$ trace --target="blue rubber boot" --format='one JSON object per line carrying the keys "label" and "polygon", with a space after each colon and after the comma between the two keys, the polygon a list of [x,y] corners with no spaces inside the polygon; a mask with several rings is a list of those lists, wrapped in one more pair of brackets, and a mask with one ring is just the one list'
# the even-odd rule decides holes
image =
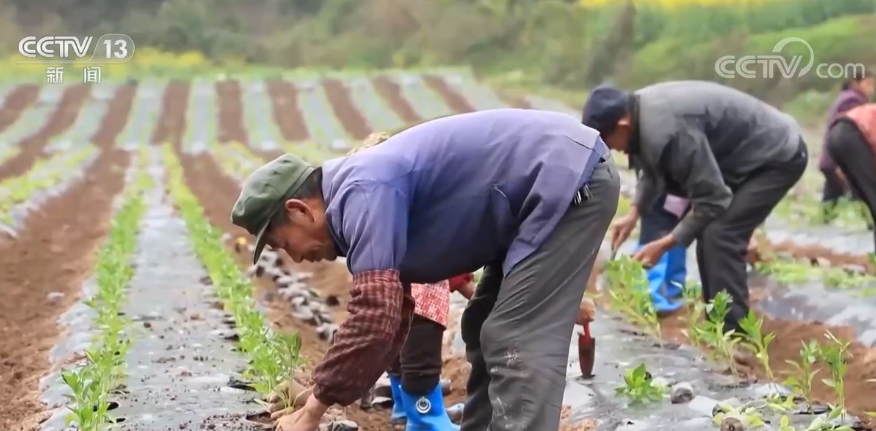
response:
{"label": "blue rubber boot", "polygon": [[663,289],[666,284],[666,278],[669,258],[668,254],[665,254],[647,271],[648,285],[649,292],[656,311],[659,313],[670,312],[678,308],[665,297],[663,293]]}
{"label": "blue rubber boot", "polygon": [[669,300],[682,298],[682,290],[686,282],[686,249],[682,247],[674,247],[667,252],[668,260],[665,279],[666,287],[666,296]]}
{"label": "blue rubber boot", "polygon": [[402,389],[401,391],[405,412],[407,415],[407,425],[404,431],[459,431],[460,427],[452,423],[445,409],[443,395],[441,387],[439,382],[429,394],[421,397],[414,396],[407,393]]}
{"label": "blue rubber boot", "polygon": [[403,425],[406,423],[407,419],[402,393],[400,377],[389,375],[393,404],[390,421],[391,425]]}

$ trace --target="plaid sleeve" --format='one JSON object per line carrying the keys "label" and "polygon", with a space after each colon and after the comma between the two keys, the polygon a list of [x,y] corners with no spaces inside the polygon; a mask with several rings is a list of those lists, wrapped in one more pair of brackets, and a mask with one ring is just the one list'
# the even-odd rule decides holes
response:
{"label": "plaid sleeve", "polygon": [[314,370],[313,377],[315,384],[313,395],[322,403],[330,406],[334,404],[345,406],[350,405],[366,393],[396,356],[407,335],[413,313],[414,301],[401,283],[398,270],[375,270],[355,274],[348,307],[349,315],[336,334],[334,343],[327,352],[323,360]]}

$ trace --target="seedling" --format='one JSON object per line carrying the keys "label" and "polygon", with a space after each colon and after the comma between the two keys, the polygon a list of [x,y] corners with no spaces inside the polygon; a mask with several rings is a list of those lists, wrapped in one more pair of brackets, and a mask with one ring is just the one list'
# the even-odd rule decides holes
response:
{"label": "seedling", "polygon": [[770,344],[776,338],[774,333],[763,334],[762,330],[763,324],[763,318],[758,319],[753,311],[749,311],[748,315],[744,318],[740,320],[739,324],[744,333],[743,338],[742,347],[754,354],[763,366],[768,380],[771,382],[775,381],[774,375],[770,365],[768,349]]}
{"label": "seedling", "polygon": [[701,317],[704,313],[706,304],[702,302],[702,289],[700,284],[692,282],[684,284],[682,288],[682,295],[687,307],[687,312],[686,319],[687,325],[686,334],[692,345],[698,346],[702,341],[698,331],[696,329],[701,321]]}
{"label": "seedling", "polygon": [[624,315],[629,322],[642,327],[652,336],[658,340],[663,340],[658,316],[647,288],[647,280],[645,271],[640,263],[627,256],[620,256],[606,265],[606,277],[609,284],[609,296],[612,309]]}
{"label": "seedling", "polygon": [[772,276],[777,281],[782,284],[789,285],[794,285],[808,282],[820,274],[819,268],[813,267],[808,263],[776,259],[768,262],[761,262],[756,265],[757,271],[763,274]]}
{"label": "seedling", "polygon": [[785,361],[795,369],[795,374],[785,380],[785,384],[789,386],[793,391],[803,397],[807,404],[810,411],[814,402],[813,391],[813,382],[815,377],[822,369],[814,367],[818,360],[820,347],[815,340],[811,340],[807,343],[802,341],[802,346],[800,352],[800,361],[796,362],[789,360]]}
{"label": "seedling", "polygon": [[846,409],[844,387],[844,379],[847,369],[848,348],[851,343],[839,339],[828,330],[824,336],[831,342],[826,346],[821,346],[819,356],[828,366],[832,377],[822,380],[825,384],[834,389],[837,399],[836,407],[839,411],[841,416],[845,418]]}
{"label": "seedling", "polygon": [[616,394],[624,396],[630,400],[630,405],[641,404],[647,402],[654,402],[662,400],[667,390],[664,385],[654,384],[651,376],[643,363],[635,368],[624,371],[624,386],[616,388]]}
{"label": "seedling", "polygon": [[738,371],[734,359],[734,351],[739,339],[734,336],[734,330],[724,332],[724,321],[730,309],[730,305],[732,301],[730,295],[724,291],[720,291],[710,303],[706,305],[706,310],[707,317],[705,322],[699,327],[694,329],[698,332],[700,338],[706,342],[722,358],[727,362],[733,375],[737,375]]}

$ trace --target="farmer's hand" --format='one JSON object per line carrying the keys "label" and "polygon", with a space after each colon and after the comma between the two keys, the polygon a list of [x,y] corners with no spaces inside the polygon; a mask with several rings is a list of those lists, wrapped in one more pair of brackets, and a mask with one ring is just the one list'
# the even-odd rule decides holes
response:
{"label": "farmer's hand", "polygon": [[671,236],[666,236],[662,238],[651,242],[647,244],[638,251],[633,254],[632,258],[642,263],[644,267],[649,268],[653,266],[665,253],[668,249],[672,247],[674,241]]}
{"label": "farmer's hand", "polygon": [[[312,388],[306,388],[293,379],[290,379],[277,387],[270,395],[267,400],[269,404],[268,411],[273,414],[276,413],[288,414],[295,410],[304,406],[308,399],[312,393]],[[281,413],[285,410],[289,411],[285,413]],[[289,407],[287,410],[287,404]]]}
{"label": "farmer's hand", "polygon": [[282,416],[276,416],[279,412],[272,415],[272,419],[276,420],[275,431],[317,431],[321,419],[328,407],[318,401],[311,395],[307,400],[304,406],[294,413]]}
{"label": "farmer's hand", "polygon": [[596,314],[595,304],[592,299],[588,298],[584,298],[581,302],[578,315],[575,323],[582,326],[595,320],[595,312]]}
{"label": "farmer's hand", "polygon": [[611,247],[613,251],[616,251],[629,237],[636,226],[639,217],[637,211],[631,209],[630,213],[618,220],[612,223],[610,227],[611,233]]}

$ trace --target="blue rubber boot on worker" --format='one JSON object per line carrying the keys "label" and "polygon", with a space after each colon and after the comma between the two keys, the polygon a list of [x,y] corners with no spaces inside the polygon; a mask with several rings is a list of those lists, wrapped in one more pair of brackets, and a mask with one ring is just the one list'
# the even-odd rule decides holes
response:
{"label": "blue rubber boot on worker", "polygon": [[686,262],[687,250],[683,247],[673,247],[666,253],[668,258],[665,278],[665,295],[667,299],[674,300],[682,298],[687,275],[686,266]]}
{"label": "blue rubber boot on worker", "polygon": [[401,386],[401,380],[399,376],[394,376],[390,375],[389,377],[393,403],[390,421],[391,425],[395,426],[398,425],[404,425],[407,420]]}
{"label": "blue rubber boot on worker", "polygon": [[664,295],[664,289],[667,269],[668,257],[665,253],[652,267],[647,270],[648,288],[651,299],[656,311],[660,313],[666,312],[672,308],[671,304]]}
{"label": "blue rubber boot on worker", "polygon": [[424,396],[416,396],[409,394],[402,389],[402,393],[404,408],[407,415],[407,425],[404,431],[459,431],[460,427],[452,423],[445,408],[443,395],[441,387],[439,382],[430,393]]}

